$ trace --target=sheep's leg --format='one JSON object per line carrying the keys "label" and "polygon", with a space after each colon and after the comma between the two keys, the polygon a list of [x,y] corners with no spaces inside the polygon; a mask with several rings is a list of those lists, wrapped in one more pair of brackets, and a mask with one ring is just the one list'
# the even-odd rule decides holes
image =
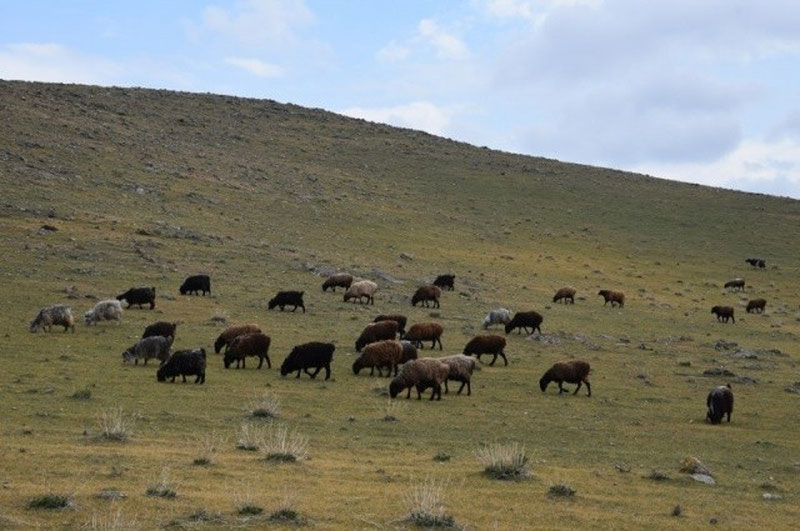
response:
{"label": "sheep's leg", "polygon": [[735,325],[735,319],[733,315],[731,315],[732,324],[733,322]]}
{"label": "sheep's leg", "polygon": [[471,391],[469,387],[469,381],[463,381],[457,393],[458,394],[460,394],[465,386],[468,386],[468,396],[471,392]]}
{"label": "sheep's leg", "polygon": [[563,382],[559,381],[558,383],[559,387],[559,395],[567,391],[563,388]]}
{"label": "sheep's leg", "polygon": [[587,397],[590,397],[591,395],[591,387],[589,381],[586,379],[583,380],[586,385],[587,389]]}
{"label": "sheep's leg", "polygon": [[[246,369],[246,357],[242,357],[241,360],[242,365],[242,369]],[[238,367],[238,359],[237,361],[237,369]]]}
{"label": "sheep's leg", "polygon": [[330,364],[327,364],[324,366],[326,373],[325,379],[326,381],[330,379],[331,370],[330,368]]}
{"label": "sheep's leg", "polygon": [[299,379],[301,374],[301,370],[299,370],[298,369],[296,378],[298,378]]}
{"label": "sheep's leg", "polygon": [[493,358],[492,362],[490,362],[489,366],[494,366],[495,363],[497,359],[498,355],[495,353],[493,353]]}
{"label": "sheep's leg", "polygon": [[576,395],[581,387],[582,386],[582,382],[580,379],[577,384],[577,386],[574,392],[573,391],[573,395]]}
{"label": "sheep's leg", "polygon": [[261,356],[259,356],[259,364],[257,368],[257,369],[261,369],[261,368],[263,364],[264,358]]}
{"label": "sheep's leg", "polygon": [[502,350],[500,353],[499,351],[499,355],[503,358],[504,362],[504,366],[508,366],[508,362],[506,356]]}
{"label": "sheep's leg", "polygon": [[448,385],[448,381],[450,380],[445,380],[444,384],[445,388],[445,394],[448,394],[449,392]]}
{"label": "sheep's leg", "polygon": [[138,357],[134,359],[135,363],[135,365],[138,365]]}
{"label": "sheep's leg", "polygon": [[408,399],[410,399],[411,391],[411,387],[412,386],[408,387],[407,398]]}
{"label": "sheep's leg", "polygon": [[269,369],[271,369],[271,361],[268,355],[266,353],[265,356],[264,356],[267,362],[268,368]]}
{"label": "sheep's leg", "polygon": [[434,391],[437,397],[437,400],[441,400],[441,394],[442,394],[441,390],[441,386],[440,384],[435,386]]}
{"label": "sheep's leg", "polygon": [[307,313],[306,312],[304,305],[301,305],[301,307],[303,311],[303,313]]}
{"label": "sheep's leg", "polygon": [[185,383],[186,383],[186,375],[185,373],[181,375],[182,377],[182,382]]}
{"label": "sheep's leg", "polygon": [[381,377],[383,376],[382,370],[382,367],[379,366],[378,368],[377,366],[378,376]]}
{"label": "sheep's leg", "polygon": [[443,346],[440,338],[437,338],[437,340],[439,344],[440,351],[444,350],[443,349]]}
{"label": "sheep's leg", "polygon": [[418,398],[416,399],[420,400],[421,398],[421,392],[425,389],[421,389],[421,385],[417,383],[416,388],[418,394]]}
{"label": "sheep's leg", "polygon": [[177,376],[173,376],[171,382],[171,383],[175,383],[176,377]]}

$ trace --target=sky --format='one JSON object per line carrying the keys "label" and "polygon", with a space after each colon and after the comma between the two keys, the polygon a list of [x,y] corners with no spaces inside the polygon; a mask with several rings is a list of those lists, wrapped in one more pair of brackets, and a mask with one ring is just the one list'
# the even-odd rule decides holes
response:
{"label": "sky", "polygon": [[0,0],[0,78],[171,89],[272,99],[414,129],[494,149],[639,172],[665,178],[762,193],[800,198],[800,3],[796,0],[213,0],[139,0],[135,3],[101,0]]}

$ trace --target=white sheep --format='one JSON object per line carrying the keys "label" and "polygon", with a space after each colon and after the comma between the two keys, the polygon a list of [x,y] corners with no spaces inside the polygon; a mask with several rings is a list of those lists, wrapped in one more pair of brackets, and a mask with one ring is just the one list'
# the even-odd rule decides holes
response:
{"label": "white sheep", "polygon": [[120,300],[110,299],[98,302],[93,308],[84,314],[85,320],[87,325],[95,324],[100,321],[112,320],[116,320],[118,325],[121,321],[123,311]]}
{"label": "white sheep", "polygon": [[344,302],[347,302],[351,299],[359,299],[359,302],[363,302],[363,298],[367,297],[367,302],[374,305],[374,295],[378,289],[378,285],[374,282],[367,280],[362,280],[357,282],[353,282],[344,295]]}

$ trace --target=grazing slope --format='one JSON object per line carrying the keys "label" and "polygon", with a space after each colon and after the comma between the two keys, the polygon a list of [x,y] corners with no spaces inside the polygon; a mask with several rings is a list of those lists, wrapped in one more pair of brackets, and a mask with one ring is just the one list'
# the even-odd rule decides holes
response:
{"label": "grazing slope", "polygon": [[[0,527],[79,526],[118,507],[145,528],[182,521],[202,508],[224,525],[264,522],[236,515],[231,492],[248,490],[269,513],[289,488],[302,515],[325,529],[394,525],[410,511],[402,495],[429,475],[448,481],[447,513],[475,528],[676,526],[671,510],[678,503],[693,528],[714,519],[726,526],[790,528],[800,518],[800,505],[761,499],[768,479],[788,501],[800,496],[800,429],[795,421],[800,395],[783,391],[798,380],[800,202],[689,185],[615,171],[505,153],[272,101],[162,91],[0,81],[0,242],[3,294],[0,452],[4,461],[0,505]],[[514,311],[537,310],[546,317],[543,337],[507,336],[509,366],[485,367],[473,375],[473,396],[444,395],[440,402],[400,400],[386,423],[386,382],[352,376],[353,340],[378,313],[404,313],[411,323],[434,320],[443,324],[445,350],[420,355],[454,354],[480,330],[486,311],[502,306]],[[174,350],[205,347],[209,359],[205,385],[158,384],[153,367],[123,365],[119,354],[156,320],[181,323]],[[243,408],[267,387],[281,400],[281,421],[309,438],[308,461],[276,465],[236,448],[236,430],[250,420]],[[96,302],[137,286],[157,286],[156,309],[126,309],[121,324],[76,325],[76,333],[30,334],[26,328],[41,307],[68,303],[79,316]],[[271,339],[272,371],[226,371],[211,346],[226,324],[257,323]],[[533,480],[508,484],[485,478],[474,454],[482,443],[521,442],[528,450]],[[280,378],[277,368],[295,344],[327,340],[336,343],[331,380]],[[556,361],[571,357],[591,362],[592,397],[540,393],[537,379]],[[321,293],[323,277],[341,270],[379,282],[375,305],[343,304],[341,293]],[[707,391],[730,380],[736,390],[737,413],[732,423],[713,427],[704,422]],[[441,309],[411,308],[409,293],[442,272],[455,273],[455,291],[442,293]],[[119,406],[136,417],[129,442],[99,441],[98,414]],[[717,486],[697,484],[674,473],[686,455],[696,455],[715,472]],[[267,301],[277,290],[304,290],[307,312],[267,312]],[[72,495],[76,507],[66,511],[28,510],[27,500],[50,491]],[[211,466],[194,466],[200,436],[212,433],[227,439]],[[180,296],[178,289],[184,277],[208,273],[215,288],[211,297]],[[144,493],[167,466],[176,484],[177,499],[148,498]],[[720,324],[707,310],[716,304],[741,308],[735,325]],[[598,289],[618,289],[627,293],[624,309],[603,307]],[[547,487],[567,482],[579,492],[569,504],[548,498]],[[577,289],[575,305],[552,304],[554,290],[569,284]],[[746,314],[742,308],[754,296],[771,301],[765,314]],[[128,495],[114,507],[94,494],[112,487]],[[739,275],[747,280],[746,293],[726,293],[722,283]],[[743,261],[748,256],[763,257],[768,267],[756,270]],[[645,478],[654,468],[674,478],[662,483]],[[735,376],[703,374],[722,367]],[[452,458],[435,465],[437,452]]]}

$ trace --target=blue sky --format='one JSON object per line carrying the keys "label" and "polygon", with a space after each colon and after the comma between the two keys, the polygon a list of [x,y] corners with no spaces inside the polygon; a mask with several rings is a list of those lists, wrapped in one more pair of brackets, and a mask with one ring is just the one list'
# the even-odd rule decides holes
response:
{"label": "blue sky", "polygon": [[800,5],[794,0],[679,0],[648,2],[637,0],[469,0],[457,1],[309,0],[35,1],[0,1],[0,78],[163,88],[268,98],[393,124],[503,150],[629,170],[680,180],[800,198]]}

